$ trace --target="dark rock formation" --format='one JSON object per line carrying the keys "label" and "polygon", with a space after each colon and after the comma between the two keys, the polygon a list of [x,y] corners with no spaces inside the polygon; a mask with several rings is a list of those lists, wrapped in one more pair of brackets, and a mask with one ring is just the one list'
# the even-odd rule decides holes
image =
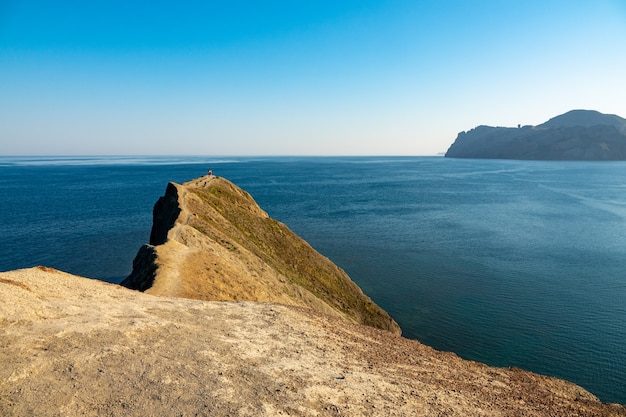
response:
{"label": "dark rock formation", "polygon": [[626,160],[626,120],[615,115],[607,115],[595,111],[581,110],[573,110],[537,126],[526,126],[515,128],[479,126],[467,132],[460,133],[445,155],[451,158],[519,159],[524,160],[587,160],[591,161]]}
{"label": "dark rock formation", "polygon": [[158,245],[164,243],[167,239],[167,235],[169,231],[174,225],[181,211],[178,202],[178,191],[174,184],[169,183],[164,194],[156,203],[153,209],[153,223],[150,238],[150,245]]}
{"label": "dark rock formation", "polygon": [[166,242],[168,233],[173,227],[180,214],[181,210],[178,204],[178,191],[176,187],[173,183],[168,183],[165,194],[158,199],[153,209],[153,222],[151,231],[149,244],[143,245],[139,250],[133,262],[133,269],[131,273],[121,284],[129,288],[144,291],[152,287],[156,276],[157,268],[156,261],[157,257],[156,246],[160,245]]}
{"label": "dark rock formation", "polygon": [[121,284],[122,285],[129,288],[138,290],[143,292],[152,287],[156,275],[157,267],[156,263],[157,255],[155,247],[151,245],[143,245],[139,250],[133,262],[133,269],[131,273]]}

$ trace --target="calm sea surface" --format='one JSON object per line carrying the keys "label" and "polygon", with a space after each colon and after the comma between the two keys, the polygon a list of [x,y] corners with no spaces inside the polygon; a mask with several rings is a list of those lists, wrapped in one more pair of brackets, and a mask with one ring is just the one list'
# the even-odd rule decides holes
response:
{"label": "calm sea surface", "polygon": [[373,158],[10,158],[0,158],[0,271],[42,264],[84,276],[115,282],[129,274],[136,251],[149,239],[152,208],[169,181],[183,182],[205,174],[209,168],[247,190],[271,216],[281,221],[348,272],[355,282],[398,321],[405,335],[441,350],[453,351],[463,357],[498,366],[514,366],[571,380],[607,401],[626,403],[626,162],[536,162],[444,159],[439,157]]}

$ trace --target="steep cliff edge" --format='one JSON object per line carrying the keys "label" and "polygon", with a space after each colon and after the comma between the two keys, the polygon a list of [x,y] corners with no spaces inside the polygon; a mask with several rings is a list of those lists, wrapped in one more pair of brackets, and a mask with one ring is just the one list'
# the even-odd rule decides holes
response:
{"label": "steep cliff edge", "polygon": [[469,131],[459,133],[457,137],[446,153],[445,157],[454,158],[514,159],[525,160],[582,160],[593,161],[626,160],[626,120],[618,116],[605,114],[590,110],[572,110],[537,126],[525,126],[516,128],[479,126]]}
{"label": "steep cliff edge", "polygon": [[462,359],[450,353],[438,352],[413,340],[304,308],[267,303],[202,301],[170,297],[157,297],[99,281],[86,279],[42,267],[0,273],[0,416],[255,416],[512,416],[541,417],[626,416],[625,407],[602,403],[590,393],[569,382],[508,368],[495,368]]}
{"label": "steep cliff edge", "polygon": [[213,176],[206,176],[180,185],[173,183],[168,184],[165,194],[156,202],[153,213],[154,220],[149,244],[141,248],[133,263],[133,273],[121,284],[129,288],[141,290],[153,295],[170,296],[216,301],[248,301],[271,302],[312,308],[326,314],[347,318],[361,324],[400,333],[399,326],[379,307],[339,268],[281,223],[271,218],[260,208],[249,194],[225,179]]}

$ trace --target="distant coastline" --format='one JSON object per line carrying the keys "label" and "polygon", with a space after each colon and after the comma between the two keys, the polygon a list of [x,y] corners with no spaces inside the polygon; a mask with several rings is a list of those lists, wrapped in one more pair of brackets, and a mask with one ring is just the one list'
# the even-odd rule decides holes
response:
{"label": "distant coastline", "polygon": [[616,115],[610,115],[591,110],[572,110],[537,126],[495,127],[481,125],[466,132],[461,132],[445,154],[449,158],[506,159],[529,160],[560,160],[605,161],[626,160],[626,120]]}

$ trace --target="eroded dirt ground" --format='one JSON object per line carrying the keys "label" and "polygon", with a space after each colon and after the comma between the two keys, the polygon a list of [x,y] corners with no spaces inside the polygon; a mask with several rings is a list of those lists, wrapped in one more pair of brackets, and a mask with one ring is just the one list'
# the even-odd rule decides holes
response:
{"label": "eroded dirt ground", "polygon": [[415,341],[304,309],[273,304],[212,302],[152,296],[101,282],[77,277],[45,268],[36,268],[0,274],[0,415],[5,416],[287,416],[626,416],[622,406],[601,404],[593,395],[570,383],[514,369],[495,368],[461,359],[452,354],[438,352]]}

